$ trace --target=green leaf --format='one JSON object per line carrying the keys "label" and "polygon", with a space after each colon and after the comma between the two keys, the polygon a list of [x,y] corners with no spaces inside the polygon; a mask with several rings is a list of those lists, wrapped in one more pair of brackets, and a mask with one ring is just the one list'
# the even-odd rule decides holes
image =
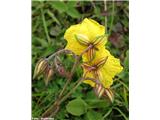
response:
{"label": "green leaf", "polygon": [[67,10],[67,6],[64,2],[60,1],[54,1],[52,5],[53,7],[54,8],[58,10],[60,13],[61,11],[61,13],[66,11]]}
{"label": "green leaf", "polygon": [[45,40],[41,38],[35,37],[33,35],[32,40],[32,41],[40,44],[41,46],[45,48],[46,47],[48,47],[48,42]]}
{"label": "green leaf", "polygon": [[96,112],[92,110],[91,110],[87,112],[86,116],[87,120],[104,120],[101,113]]}
{"label": "green leaf", "polygon": [[70,7],[75,7],[77,3],[77,1],[69,1],[68,0],[67,5],[70,9]]}
{"label": "green leaf", "polygon": [[93,99],[91,100],[86,100],[86,101],[88,104],[89,108],[105,108],[109,106],[109,102],[107,100]]}
{"label": "green leaf", "polygon": [[77,9],[70,7],[66,12],[67,14],[74,18],[80,18],[81,16],[81,15],[77,10]]}
{"label": "green leaf", "polygon": [[71,114],[77,116],[79,116],[85,113],[86,113],[87,109],[87,105],[84,100],[80,99],[82,98],[78,98],[76,99],[75,99],[69,102],[66,107],[67,111]]}
{"label": "green leaf", "polygon": [[127,49],[126,54],[126,56],[124,62],[125,67],[128,68],[129,66],[129,51]]}
{"label": "green leaf", "polygon": [[125,120],[129,120],[127,116],[126,117],[125,113],[122,112],[121,109],[117,108],[119,107],[114,107],[114,109],[115,109],[123,116]]}
{"label": "green leaf", "polygon": [[100,16],[100,8],[99,7],[95,7],[94,12],[97,16]]}
{"label": "green leaf", "polygon": [[62,29],[58,26],[55,26],[51,28],[50,31],[50,35],[54,36],[58,36],[60,34],[61,30]]}
{"label": "green leaf", "polygon": [[49,9],[47,12],[50,17],[59,25],[62,25],[60,23],[54,14],[55,13],[52,13]]}

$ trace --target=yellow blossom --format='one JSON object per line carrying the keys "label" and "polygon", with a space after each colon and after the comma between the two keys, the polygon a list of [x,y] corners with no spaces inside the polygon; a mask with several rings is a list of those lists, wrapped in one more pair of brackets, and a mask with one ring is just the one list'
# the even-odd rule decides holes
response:
{"label": "yellow blossom", "polygon": [[[90,62],[86,63],[84,62],[88,60],[87,59],[84,55],[83,57],[83,61],[84,61],[83,65],[82,65],[85,76],[86,77],[97,79],[98,79],[101,84],[106,88],[110,88],[111,84],[112,86],[114,76],[121,72],[123,68],[120,64],[120,60],[111,55],[109,51],[107,50],[103,51],[100,52],[103,54],[103,57],[99,54],[96,55],[95,59]],[[86,80],[83,82],[89,84],[93,87],[95,87],[96,83],[94,81],[90,80]]]}
{"label": "yellow blossom", "polygon": [[90,61],[92,59],[95,54],[99,54],[101,53],[97,53],[99,49],[105,49],[105,45],[107,41],[107,36],[105,34],[105,27],[101,25],[97,22],[91,19],[85,18],[81,23],[74,25],[73,25],[66,30],[64,37],[67,41],[67,45],[65,49],[68,49],[72,51],[76,54],[79,55],[86,49],[90,46],[92,46],[91,49],[89,49],[87,53],[86,53]]}

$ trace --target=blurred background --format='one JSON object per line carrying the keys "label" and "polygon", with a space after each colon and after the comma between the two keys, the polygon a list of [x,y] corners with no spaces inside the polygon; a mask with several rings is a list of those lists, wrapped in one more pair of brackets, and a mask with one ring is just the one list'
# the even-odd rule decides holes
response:
{"label": "blurred background", "polygon": [[[47,57],[58,50],[62,49],[66,46],[66,42],[63,37],[66,29],[72,25],[76,24],[80,22],[85,18],[91,18],[103,25],[105,25],[105,16],[107,16],[107,30],[109,34],[109,40],[106,47],[115,57],[120,58],[122,66],[125,68],[120,74],[115,77],[112,87],[114,94],[115,98],[114,103],[110,103],[108,100],[102,99],[98,99],[95,95],[92,88],[86,84],[81,84],[77,89],[61,106],[61,108],[57,115],[56,114],[55,120],[128,120],[129,112],[129,64],[129,25],[128,27],[129,19],[129,1],[106,1],[107,13],[104,9],[104,1],[32,1],[32,76],[35,66],[36,62],[43,57]],[[35,118],[40,117],[43,112],[52,105],[58,94],[60,89],[62,89],[66,81],[66,79],[58,75],[54,75],[53,79],[49,82],[48,86],[45,86],[44,80],[41,76],[35,79],[32,79],[32,117]],[[63,62],[69,70],[69,66],[74,62],[71,57],[63,56],[62,57]],[[73,81],[75,81],[82,76],[82,71],[81,67],[78,67],[75,74],[74,73]],[[80,98],[82,103],[76,103],[79,109],[75,109],[72,105],[68,105],[69,102],[75,100],[79,99]],[[67,89],[68,90],[72,89],[72,83]],[[79,115],[75,115],[72,111],[79,113]],[[81,105],[85,103],[88,107]],[[68,107],[70,107],[71,111],[68,111]]]}

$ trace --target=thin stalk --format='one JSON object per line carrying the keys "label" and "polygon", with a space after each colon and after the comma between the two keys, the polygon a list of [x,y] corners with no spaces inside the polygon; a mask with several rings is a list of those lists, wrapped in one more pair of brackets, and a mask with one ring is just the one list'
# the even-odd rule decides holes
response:
{"label": "thin stalk", "polygon": [[114,20],[115,8],[114,0],[112,2],[112,13],[110,26],[109,33],[110,36],[112,29]]}
{"label": "thin stalk", "polygon": [[72,68],[70,76],[63,88],[59,96],[60,99],[68,85],[72,79],[73,74],[77,66],[79,65],[80,59],[84,53],[85,53],[94,46],[91,45],[87,48],[77,57],[75,62]]}
{"label": "thin stalk", "polygon": [[69,92],[59,101],[60,104],[68,98],[77,88],[82,82],[84,79],[85,78],[80,78],[82,79],[79,79],[76,86]]}
{"label": "thin stalk", "polygon": [[[106,13],[105,16],[105,34],[107,34],[107,15]],[[104,0],[104,11],[107,13],[107,0]]]}
{"label": "thin stalk", "polygon": [[63,53],[70,54],[74,55],[74,58],[76,56],[72,51],[64,49],[63,49],[61,50],[60,50],[55,53],[54,53],[47,58],[47,60],[51,60],[56,56]]}
{"label": "thin stalk", "polygon": [[[72,91],[70,91],[58,101],[57,100],[58,104],[59,105],[67,99],[78,87],[83,81],[84,80],[86,80],[85,75],[86,77],[87,71],[83,78],[81,78],[75,83],[78,83],[74,86],[76,87],[72,87],[74,88],[70,90]],[[58,110],[56,109],[57,110],[53,112],[49,117],[54,117],[58,111],[59,110],[59,106],[57,106]]]}
{"label": "thin stalk", "polygon": [[75,62],[72,68],[71,73],[68,80],[67,81],[59,95],[59,98],[61,98],[65,90],[70,82],[74,72],[79,62],[79,58],[77,57]]}
{"label": "thin stalk", "polygon": [[113,109],[117,110],[124,118],[125,120],[129,120],[126,116],[119,108],[115,107]]}
{"label": "thin stalk", "polygon": [[58,111],[59,109],[60,104],[68,98],[77,88],[82,82],[84,79],[85,81],[85,78],[81,78],[77,81],[77,85],[75,85],[75,87],[73,89],[60,99],[57,99],[52,106],[47,109],[42,115],[42,117],[54,117]]}
{"label": "thin stalk", "polygon": [[104,119],[112,112],[112,108],[110,108],[107,113],[103,116],[103,120]]}
{"label": "thin stalk", "polygon": [[[41,12],[41,14],[44,28],[47,39],[49,44],[51,43],[51,40],[49,36],[47,27],[45,18],[43,8],[41,6],[41,10],[40,8]],[[41,4],[42,4],[42,3],[41,2]]]}
{"label": "thin stalk", "polygon": [[[87,48],[77,57],[75,62],[72,68],[70,77],[69,78],[67,81],[60,94],[58,97],[58,99],[54,102],[52,106],[45,111],[42,115],[42,117],[54,116],[58,111],[59,109],[59,105],[70,96],[70,94],[74,92],[76,89],[81,83],[85,78],[86,73],[84,76],[84,77],[78,80],[77,85],[75,85],[75,87],[69,92],[64,96],[63,97],[63,92],[64,94],[65,90],[72,79],[73,74],[77,66],[78,64],[79,66],[80,59],[82,55],[90,49],[93,48],[93,45],[91,45]],[[58,54],[65,52],[67,50],[62,49],[64,50],[61,50],[57,52],[56,53],[51,55],[48,59],[52,59],[54,57]],[[51,112],[53,113],[50,115],[49,115]],[[51,111],[55,111],[53,112]]]}

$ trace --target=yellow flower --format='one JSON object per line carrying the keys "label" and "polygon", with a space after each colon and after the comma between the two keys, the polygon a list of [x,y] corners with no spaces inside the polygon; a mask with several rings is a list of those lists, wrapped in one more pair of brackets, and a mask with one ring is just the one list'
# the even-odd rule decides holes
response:
{"label": "yellow flower", "polygon": [[91,60],[95,54],[100,54],[98,53],[97,53],[99,49],[105,49],[105,45],[107,41],[107,38],[105,34],[105,27],[101,25],[95,21],[94,20],[85,18],[80,24],[72,25],[71,27],[66,30],[64,37],[67,41],[67,45],[65,49],[68,49],[72,51],[76,54],[79,55],[86,49],[90,46],[92,47],[90,48],[86,54],[87,54],[89,60]]}
{"label": "yellow flower", "polygon": [[[85,63],[86,60],[87,62],[87,58],[84,55],[83,57],[83,61],[84,61],[83,65],[82,65],[85,77],[94,78],[94,79],[98,79],[101,84],[106,88],[110,88],[111,84],[112,86],[114,76],[122,71],[123,67],[120,64],[120,60],[111,55],[109,51],[108,50],[104,50],[100,52],[102,53],[101,55],[97,55],[94,60],[90,61],[92,62]],[[94,81],[90,80],[86,80],[83,82],[89,84],[93,87],[95,87],[96,83]],[[101,56],[103,53],[103,57]]]}

